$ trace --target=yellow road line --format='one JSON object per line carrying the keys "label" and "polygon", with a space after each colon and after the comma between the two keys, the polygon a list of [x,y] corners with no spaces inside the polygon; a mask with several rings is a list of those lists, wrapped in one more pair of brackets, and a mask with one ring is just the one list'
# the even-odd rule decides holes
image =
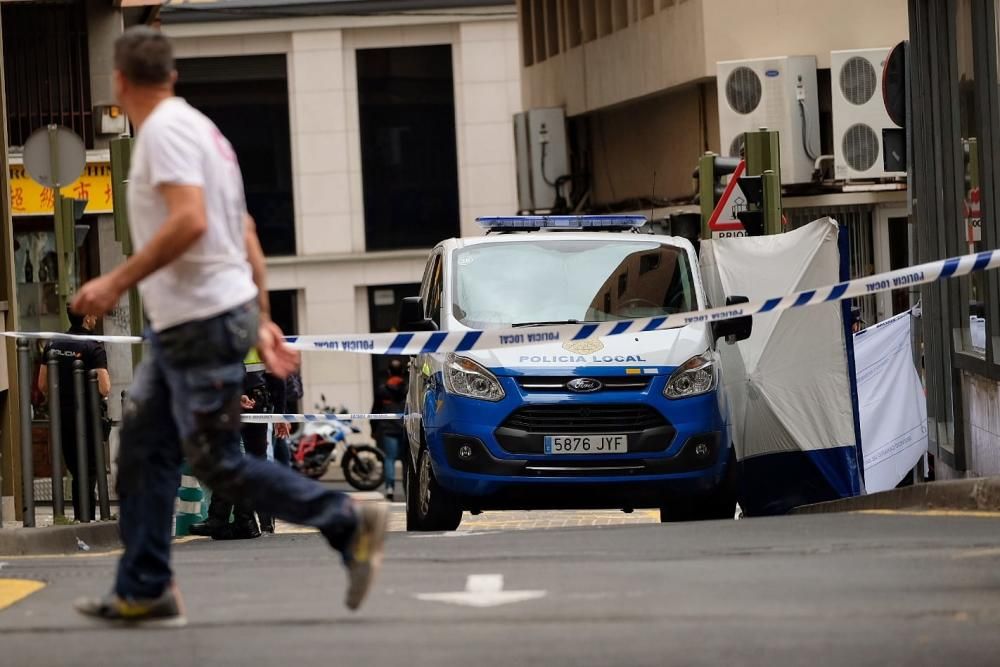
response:
{"label": "yellow road line", "polygon": [[965,510],[898,510],[876,509],[870,509],[868,510],[859,510],[852,512],[857,514],[880,515],[916,516],[939,517],[968,517],[1000,519],[1000,512]]}
{"label": "yellow road line", "polygon": [[33,580],[11,579],[0,579],[0,611],[5,609],[45,587],[45,583]]}

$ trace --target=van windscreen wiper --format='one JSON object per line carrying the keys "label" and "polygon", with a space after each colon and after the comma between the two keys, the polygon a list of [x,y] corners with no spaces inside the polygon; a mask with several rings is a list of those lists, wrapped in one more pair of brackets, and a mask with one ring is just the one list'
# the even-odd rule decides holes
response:
{"label": "van windscreen wiper", "polygon": [[542,326],[567,325],[568,324],[584,324],[589,322],[583,320],[569,319],[567,320],[548,321],[526,322],[515,323],[510,325],[513,328],[523,327]]}

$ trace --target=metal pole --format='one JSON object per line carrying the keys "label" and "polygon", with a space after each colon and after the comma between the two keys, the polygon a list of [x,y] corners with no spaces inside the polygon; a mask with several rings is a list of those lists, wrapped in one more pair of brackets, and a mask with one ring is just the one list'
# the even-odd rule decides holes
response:
{"label": "metal pole", "polygon": [[62,183],[58,183],[59,173],[58,125],[51,123],[48,127],[50,152],[51,177],[53,182],[53,217],[57,257],[57,294],[59,301],[59,313],[62,330],[69,327],[67,308],[68,300],[69,270],[67,253],[75,250],[75,239],[65,237],[64,220],[61,190]]}
{"label": "metal pole", "polygon": [[50,418],[50,439],[52,463],[52,496],[54,517],[65,516],[65,506],[63,482],[64,476],[62,465],[61,420],[60,382],[57,353],[52,349],[47,362],[48,384],[48,398]]}
{"label": "metal pole", "polygon": [[97,370],[90,370],[88,374],[89,396],[89,403],[92,422],[93,441],[95,445],[95,455],[97,478],[97,488],[101,520],[109,520],[111,516],[109,496],[107,481],[108,477],[106,462],[100,405],[101,398]]}
{"label": "metal pole", "polygon": [[31,415],[31,385],[29,349],[29,342],[24,339],[18,339],[16,344],[18,360],[18,374],[20,398],[20,427],[22,479],[23,527],[35,527],[35,510],[33,490],[34,477],[33,472],[33,461]]}
{"label": "metal pole", "polygon": [[76,434],[77,460],[77,467],[74,492],[79,495],[77,506],[81,514],[75,518],[82,523],[90,522],[90,490],[87,449],[84,365],[82,361],[78,359],[73,362],[74,403]]}

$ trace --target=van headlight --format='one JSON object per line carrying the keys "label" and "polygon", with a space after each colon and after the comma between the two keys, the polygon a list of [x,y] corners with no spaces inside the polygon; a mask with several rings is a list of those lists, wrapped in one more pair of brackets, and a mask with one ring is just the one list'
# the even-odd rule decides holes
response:
{"label": "van headlight", "polygon": [[715,388],[717,381],[717,372],[715,360],[706,354],[693,357],[676,369],[667,382],[663,394],[667,399],[677,399],[700,395],[710,392]]}
{"label": "van headlight", "polygon": [[470,398],[496,402],[505,398],[505,393],[498,379],[488,370],[474,361],[468,358],[450,354],[445,362],[443,370],[443,378],[445,390],[449,393]]}

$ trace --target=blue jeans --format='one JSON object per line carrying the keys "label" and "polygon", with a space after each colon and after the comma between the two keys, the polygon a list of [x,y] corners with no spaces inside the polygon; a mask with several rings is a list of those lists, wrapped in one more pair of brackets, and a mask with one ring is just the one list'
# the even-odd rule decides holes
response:
{"label": "blue jeans", "polygon": [[244,373],[243,358],[256,339],[258,312],[255,305],[248,304],[212,318],[187,323],[150,335],[151,348],[138,368],[123,411],[119,464],[120,530],[125,551],[119,562],[115,591],[123,598],[150,598],[159,596],[174,577],[170,567],[171,526],[183,452],[196,476],[214,492],[232,502],[249,501],[259,511],[287,521],[318,528],[333,548],[342,553],[358,525],[353,502],[344,494],[332,491],[288,468],[240,453],[240,399]]}
{"label": "blue jeans", "polygon": [[384,434],[379,439],[379,446],[384,455],[385,484],[387,488],[393,488],[395,483],[395,464],[398,457],[399,449],[402,440],[401,436],[393,434]]}

